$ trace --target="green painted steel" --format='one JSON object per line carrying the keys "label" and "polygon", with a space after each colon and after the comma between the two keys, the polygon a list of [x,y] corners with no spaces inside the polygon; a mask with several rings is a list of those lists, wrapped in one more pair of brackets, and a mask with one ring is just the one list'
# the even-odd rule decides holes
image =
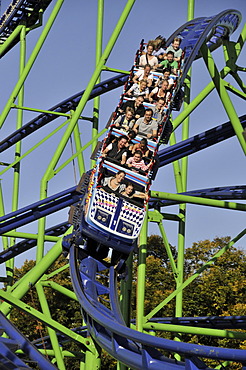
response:
{"label": "green painted steel", "polygon": [[144,306],[145,292],[146,270],[146,266],[147,246],[147,242],[148,226],[147,217],[145,217],[145,218],[140,235],[139,240],[139,249],[138,253],[139,257],[138,263],[137,280],[137,287],[136,300],[137,304],[136,315],[136,327],[138,331],[143,331],[143,326]]}
{"label": "green painted steel", "polygon": [[[103,31],[104,9],[104,0],[98,0],[97,24],[96,44],[95,63],[95,67],[98,64],[102,55],[102,51]],[[97,136],[98,132],[99,117],[100,103],[100,97],[96,97],[94,100],[93,111],[93,119],[92,134],[92,138],[96,138],[94,137]],[[93,152],[97,144],[96,140],[94,140],[92,144],[92,152]],[[91,160],[91,168],[95,164],[95,160]],[[101,79],[99,75],[99,77],[97,81],[97,83],[99,83]]]}
{"label": "green painted steel", "polygon": [[165,199],[170,200],[177,201],[177,203],[187,203],[196,204],[213,207],[236,210],[241,211],[246,211],[246,205],[241,203],[230,202],[226,201],[212,199],[199,197],[190,196],[179,194],[174,194],[163,192],[151,191],[151,197],[161,199]]}
{"label": "green painted steel", "polygon": [[11,107],[23,86],[24,83],[37,57],[41,49],[56,18],[62,5],[64,1],[65,0],[57,0],[57,2],[55,6],[39,39],[29,59],[26,64],[24,69],[15,87],[12,92],[8,101],[5,106],[0,118],[0,126],[1,128],[3,124],[11,108]]}
{"label": "green painted steel", "polygon": [[[120,301],[122,313],[126,323],[130,326],[131,313],[130,307],[133,278],[137,280],[137,291],[136,330],[154,335],[158,331],[174,332],[179,341],[179,333],[245,340],[245,334],[238,332],[162,324],[156,324],[148,321],[153,317],[173,299],[176,300],[175,316],[182,316],[182,295],[185,288],[189,285],[214,263],[217,259],[246,234],[246,228],[242,231],[186,281],[183,275],[186,224],[189,222],[186,210],[188,204],[194,204],[200,207],[214,207],[219,209],[246,212],[246,205],[239,202],[229,202],[152,190],[151,198],[174,200],[179,205],[177,214],[165,213],[160,210],[148,211],[139,240],[137,276],[133,276],[132,266],[133,258],[132,254],[127,261],[128,271],[128,280],[121,281]],[[77,168],[80,176],[86,169],[86,154],[89,147],[93,150],[100,139],[105,133],[107,129],[98,130],[101,106],[99,97],[95,98],[91,118],[82,115],[94,85],[99,82],[103,71],[114,73],[130,73],[123,70],[107,66],[106,63],[122,30],[135,2],[134,0],[128,0],[104,50],[102,48],[104,25],[104,0],[98,0],[95,48],[95,68],[77,108],[66,114],[24,106],[24,94],[25,82],[31,71],[42,47],[65,0],[57,0],[49,18],[27,62],[25,62],[26,34],[31,29],[26,29],[24,25],[18,26],[5,43],[0,46],[0,56],[4,53],[15,38],[20,37],[19,79],[10,96],[0,117],[0,128],[4,125],[11,110],[17,109],[17,128],[21,127],[23,122],[23,111],[55,114],[66,120],[23,154],[20,141],[15,148],[15,155],[0,173],[0,177],[13,175],[12,211],[18,208],[20,190],[19,181],[21,163],[29,156],[37,151],[46,141],[54,138],[57,133],[64,132],[40,181],[40,200],[47,197],[54,178],[62,174],[62,170],[72,165]],[[90,337],[86,338],[72,331],[53,319],[44,288],[48,288],[58,292],[67,298],[77,301],[75,293],[52,280],[61,272],[68,268],[67,265],[47,275],[47,269],[62,255],[61,238],[45,235],[46,221],[45,217],[38,222],[38,233],[12,230],[2,236],[3,250],[15,243],[16,239],[37,239],[36,264],[29,272],[12,286],[14,260],[5,263],[6,276],[0,277],[0,281],[8,285],[7,291],[0,290],[1,303],[0,310],[7,315],[11,312],[12,307],[16,307],[44,323],[47,327],[52,344],[52,350],[42,351],[50,356],[60,369],[65,369],[65,357],[81,357],[80,368],[85,370],[100,369],[100,351]],[[185,81],[185,99],[182,110],[173,121],[174,131],[171,136],[170,145],[176,144],[176,131],[182,124],[182,140],[189,138],[189,119],[192,112],[202,104],[212,91],[216,90],[219,98],[232,124],[243,152],[246,153],[246,146],[238,116],[230,98],[229,92],[241,99],[245,99],[246,87],[238,73],[245,70],[244,66],[238,66],[238,59],[243,49],[246,38],[246,27],[245,25],[236,43],[224,39],[222,46],[226,65],[219,71],[213,58],[205,44],[201,48],[202,55],[212,81],[191,101],[192,77],[191,70]],[[176,285],[173,292],[150,312],[145,313],[146,266],[148,222],[156,223],[171,265]],[[189,172],[188,158],[173,163],[173,175],[175,180],[177,193],[186,192]],[[176,222],[178,243],[178,260],[174,260],[165,227],[167,221]],[[82,346],[83,355],[63,350],[58,341],[57,332],[61,332]],[[31,288],[35,287],[38,293],[41,310],[37,310],[21,301]],[[80,119],[91,122],[91,139],[85,142],[79,129]],[[194,19],[195,0],[187,0],[187,20]],[[69,156],[63,156],[72,137],[75,144],[75,151]],[[5,202],[0,182],[0,216],[5,214]],[[224,80],[230,74],[238,85],[234,86]],[[45,252],[46,241],[54,243],[49,251]],[[126,366],[118,363],[118,369],[125,370]],[[42,26],[40,21],[33,28]],[[65,233],[71,233],[71,229]]]}

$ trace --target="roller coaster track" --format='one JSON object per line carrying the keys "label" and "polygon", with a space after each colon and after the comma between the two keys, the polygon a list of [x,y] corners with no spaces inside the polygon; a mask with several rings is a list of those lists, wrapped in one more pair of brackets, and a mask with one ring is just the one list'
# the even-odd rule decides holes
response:
{"label": "roller coaster track", "polygon": [[[74,95],[59,103],[53,107],[49,109],[49,113],[43,113],[38,116],[27,123],[7,137],[0,142],[0,153],[6,150],[16,143],[42,127],[56,119],[57,117],[56,113],[67,113],[70,109],[75,109],[84,93],[84,90]],[[94,98],[110,91],[114,89],[124,85],[129,75],[124,74],[120,74],[102,82],[94,86],[91,94],[89,100]]]}
{"label": "roller coaster track", "polygon": [[[40,14],[44,12],[51,2],[53,0],[13,0],[1,17],[0,20],[0,46],[4,43],[14,31],[18,25],[21,25],[23,21],[27,27],[31,27],[40,19]],[[15,44],[19,42],[19,36],[14,38],[10,44],[1,55],[1,57],[5,55]]]}
{"label": "roller coaster track", "polygon": [[[87,257],[73,245],[70,250],[70,268],[74,289],[81,305],[84,318],[90,333],[96,342],[110,354],[121,362],[134,369],[158,369],[162,368],[167,370],[182,369],[209,369],[201,359],[208,358],[240,362],[243,366],[246,370],[246,351],[242,350],[204,346],[173,341],[148,335],[126,327],[119,308],[117,297],[117,274],[112,266],[109,269],[109,281],[108,286],[102,285],[98,279],[98,274],[109,268],[105,265],[91,257]],[[199,50],[205,41],[215,48],[221,42],[221,38],[226,37],[237,27],[241,17],[237,11],[227,10],[213,17],[196,19],[187,23],[175,32],[170,39],[177,35],[183,36],[181,47],[186,50],[183,71],[180,82],[181,87],[192,63],[199,55]],[[179,362],[163,355],[159,350],[164,350],[170,354],[178,353],[184,358],[183,362]],[[108,306],[103,305],[100,299],[102,295],[108,295]]]}
{"label": "roller coaster track", "polygon": [[[52,370],[57,368],[53,364],[42,355],[32,343],[28,341],[26,337],[22,335],[10,321],[0,312],[0,328],[1,336],[4,332],[8,334],[8,338],[1,338],[0,345],[0,357],[1,369],[5,370],[12,369],[31,369],[38,365],[39,369],[44,370]],[[17,355],[15,353],[16,350],[22,350],[25,357],[25,362]],[[31,366],[31,367],[26,365],[27,359]]]}
{"label": "roller coaster track", "polygon": [[[105,265],[90,257],[85,258],[72,246],[70,253],[71,274],[75,291],[81,304],[82,310],[91,336],[111,355],[132,368],[159,369],[209,369],[199,357],[239,361],[243,364],[243,369],[246,369],[245,363],[246,351],[192,345],[167,340],[150,336],[126,327],[118,306],[117,289],[116,285],[117,275],[113,267],[109,267],[109,286],[105,286],[97,281],[97,273],[108,269]],[[199,52],[201,45],[205,42],[211,51],[220,46],[222,38],[227,37],[237,28],[241,18],[240,13],[234,10],[227,10],[214,17],[196,19],[183,25],[167,41],[168,45],[175,36],[182,36],[182,48],[186,50],[184,68],[180,83],[181,88],[192,62],[200,56]],[[7,232],[67,206],[79,200],[80,195],[76,192],[76,188],[72,188],[5,216],[0,219],[1,234]],[[229,122],[222,125],[159,152],[161,166],[231,137],[235,134]],[[4,42],[24,19],[30,28],[38,21],[40,9],[45,10],[51,1],[35,1],[15,0],[9,7],[0,21],[0,44]],[[4,151],[17,142],[57,117],[52,112],[65,113],[76,106],[84,92],[81,92],[51,108],[49,113],[42,114],[5,139],[0,144],[0,151]],[[159,319],[157,322],[187,325],[195,325],[199,327],[234,328],[240,329],[245,328],[245,317],[238,317],[237,325],[234,318],[227,317],[223,319],[219,318],[191,318]],[[246,190],[244,186],[232,187],[205,189],[183,193],[187,195],[209,197],[215,199],[240,199],[245,198]],[[122,74],[96,85],[89,99],[123,85],[127,79],[128,75]],[[26,240],[8,249],[0,254],[0,263],[34,246],[37,240]],[[182,353],[186,362],[180,362],[167,358],[160,353],[159,348],[171,353]],[[63,224],[45,231],[45,235],[59,235],[66,230],[68,224]],[[100,303],[100,297],[105,294],[109,296],[110,310]],[[10,338],[14,337],[15,328],[8,332]],[[51,365],[43,365],[39,364],[40,368],[55,368]],[[241,123],[245,128],[245,116],[241,116]],[[6,332],[8,323],[0,321]],[[149,204],[154,207],[161,205],[154,201]],[[6,52],[18,42],[17,37]],[[170,204],[163,201],[162,206]],[[77,263],[82,259],[79,267]]]}
{"label": "roller coaster track", "polygon": [[[79,201],[81,194],[76,191],[76,186],[71,188],[70,188],[27,206],[4,216],[0,217],[0,234],[3,234],[14,229],[58,211],[71,205]],[[213,128],[181,142],[166,148],[158,152],[160,167],[162,167],[186,156],[207,148],[208,147],[234,136],[235,133],[229,121],[225,123]],[[183,193],[184,195],[201,196],[216,199],[245,199],[245,186],[232,186],[230,187],[222,187]],[[175,204],[174,202],[162,201],[158,201],[150,200],[150,207],[163,205]],[[246,127],[246,115],[240,117],[240,120],[243,127]],[[13,246],[10,250],[18,250],[17,246]],[[0,252],[0,263],[5,261],[1,256]],[[3,252],[4,259],[6,257],[6,251]],[[48,118],[45,114],[45,120]],[[7,139],[4,143],[8,143]]]}

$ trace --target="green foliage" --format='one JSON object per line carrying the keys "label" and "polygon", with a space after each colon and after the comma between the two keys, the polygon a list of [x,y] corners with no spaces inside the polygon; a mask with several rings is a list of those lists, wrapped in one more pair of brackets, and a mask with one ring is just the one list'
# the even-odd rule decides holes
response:
{"label": "green foliage", "polygon": [[[44,287],[44,290],[47,302],[53,319],[68,328],[74,328],[82,325],[82,318],[80,310],[80,306],[78,302],[69,298],[58,291],[51,288]],[[11,320],[28,339],[32,341],[38,339],[43,338],[48,335],[47,329],[43,323],[36,319],[14,308],[11,312]],[[71,280],[69,274],[69,268],[67,268],[52,277],[52,281],[55,282],[61,286],[73,291]],[[29,288],[30,289],[22,299],[25,303],[42,312],[35,286]],[[14,282],[20,279],[31,269],[35,266],[35,261],[30,260],[26,260],[21,268],[15,268],[14,275]],[[47,272],[47,275],[67,264],[68,262],[62,255],[51,267]],[[62,348],[71,351],[80,352],[80,349],[76,343],[65,343]],[[73,359],[69,358],[65,360],[69,369],[76,369],[79,367],[79,363]]]}
{"label": "green foliage", "polygon": [[[158,235],[150,235],[147,239],[147,243],[148,247],[147,250],[147,254],[148,256],[152,256],[161,260],[163,265],[167,267],[169,262],[168,255],[165,248],[163,241],[163,239]],[[178,258],[177,257],[177,253],[175,247],[174,247],[170,245],[170,248],[174,259]]]}
{"label": "green foliage", "polygon": [[[183,290],[183,316],[189,317],[206,316],[221,316],[246,315],[246,257],[244,252],[234,247],[229,247],[218,259],[213,256],[230,243],[230,237],[223,238],[216,238],[212,241],[206,240],[195,243],[185,250],[184,281],[193,275],[211,259],[214,261]],[[151,235],[148,239],[146,265],[145,315],[150,312],[176,289],[176,282],[166,250],[161,237],[157,235]],[[50,288],[45,288],[45,292],[53,318],[62,324],[69,328],[81,325],[81,316],[79,304],[75,301]],[[47,333],[43,324],[14,309],[11,314],[12,320],[28,338],[32,340],[46,335]],[[206,337],[194,335],[182,335],[183,341],[206,345],[235,348],[246,349],[246,341],[212,337]],[[136,318],[136,297],[138,261],[134,257],[133,266],[132,293],[131,304],[132,317]],[[53,276],[52,280],[64,287],[72,290],[68,268],[58,274]],[[175,297],[157,313],[157,317],[175,316]],[[36,290],[33,286],[23,299],[27,303],[33,307],[40,309]],[[34,261],[26,261],[20,269],[15,269],[15,281],[19,279],[34,267]],[[102,351],[102,369],[116,369],[116,363],[108,354]],[[47,274],[57,269],[68,262],[63,258],[59,258]],[[169,246],[173,259],[177,263],[177,252],[175,247]],[[77,361],[68,360],[69,364],[67,368],[74,369],[79,366]],[[224,369],[237,370],[241,368],[237,364],[229,364]],[[69,350],[79,351],[75,344],[70,343],[64,346]],[[174,334],[165,332],[155,334],[169,338],[173,338]],[[208,366],[215,367],[214,361],[207,361]]]}

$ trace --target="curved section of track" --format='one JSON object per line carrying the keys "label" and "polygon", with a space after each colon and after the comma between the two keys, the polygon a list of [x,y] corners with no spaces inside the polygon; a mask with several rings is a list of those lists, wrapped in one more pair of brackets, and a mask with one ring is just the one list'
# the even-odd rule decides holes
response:
{"label": "curved section of track", "polygon": [[[91,335],[98,344],[114,357],[131,368],[158,369],[162,368],[167,370],[190,369],[209,369],[201,359],[208,358],[245,363],[246,351],[233,349],[228,349],[190,344],[155,337],[131,329],[126,326],[120,312],[117,296],[117,275],[113,266],[109,267],[91,257],[86,256],[83,251],[72,246],[70,250],[70,268],[74,289],[81,304],[83,315]],[[181,87],[192,63],[199,55],[199,50],[205,41],[209,47],[214,48],[219,46],[223,37],[228,37],[237,27],[241,18],[240,13],[234,10],[227,10],[213,17],[196,19],[179,28],[168,40],[167,45],[173,37],[178,35],[183,38],[181,47],[186,50],[184,65],[179,87]],[[183,356],[185,362],[178,362],[163,355],[159,350],[164,350],[169,354],[178,353]],[[102,274],[104,270],[109,271],[108,286],[102,284],[98,278],[98,274]],[[102,302],[106,294],[108,298],[106,307]],[[213,189],[206,189],[207,193],[211,193]]]}
{"label": "curved section of track", "polygon": [[[35,0],[37,1],[29,0],[13,0],[1,17],[0,20],[0,45],[2,45],[14,31],[18,25],[19,25],[23,22],[27,27],[31,27],[38,21],[40,17],[41,11],[44,12],[51,2],[53,0]],[[11,48],[19,42],[19,35],[12,40],[12,41],[6,50],[2,54],[1,52],[1,57],[5,55]]]}
{"label": "curved section of track", "polygon": [[[97,273],[108,269],[108,267],[90,257],[86,257],[73,247],[70,252],[71,258],[71,274],[75,290],[81,304],[83,313],[91,335],[97,342],[113,356],[132,368],[158,369],[162,368],[175,370],[184,369],[209,369],[198,357],[212,358],[244,362],[246,357],[245,351],[216,348],[192,345],[158,338],[127,328],[122,318],[118,305],[116,282],[117,276],[113,266],[109,268],[109,275],[108,286],[102,285],[97,279]],[[222,37],[228,37],[237,27],[241,18],[240,13],[234,10],[227,10],[213,17],[197,19],[187,23],[181,27],[166,41],[168,45],[175,36],[182,36],[182,48],[186,50],[183,72],[180,82],[181,87],[192,62],[199,57],[199,50],[204,41],[211,50],[220,46]],[[51,1],[45,0],[30,1],[26,0],[14,0],[3,15],[0,21],[0,43],[2,45],[24,18],[29,27],[37,22],[40,9],[45,10]],[[55,208],[44,206],[43,212],[37,216],[36,207],[26,207],[17,227],[15,226],[5,217],[3,221],[9,222],[3,232],[13,229],[45,215],[65,207],[74,202],[75,189],[70,189],[61,195],[66,197],[58,202]],[[21,129],[2,141],[0,148],[3,151],[29,134],[55,118],[54,114],[48,113],[39,116],[27,124]],[[205,189],[194,192],[194,196],[202,194],[208,197],[228,196],[230,200],[230,193],[234,196],[239,192],[245,194],[245,188],[230,187],[230,189]],[[94,87],[100,89],[93,92],[92,98],[124,84],[128,76],[122,74]],[[50,110],[56,112],[66,112],[77,104],[84,92],[81,92],[52,108]],[[170,353],[179,353],[184,355],[186,362],[177,362],[162,355],[158,349],[163,349]],[[10,257],[5,254],[10,253],[12,258],[15,253],[22,253],[22,244],[13,246],[12,250],[5,251],[2,257],[4,261]],[[102,295],[108,295],[111,309],[104,306],[99,300]],[[220,323],[220,328],[228,327],[229,318]],[[197,326],[209,325],[206,319],[199,318],[201,322]],[[161,153],[161,165],[165,165],[165,154]],[[196,318],[186,318],[187,326]],[[6,52],[18,42],[18,38],[16,38]],[[241,323],[245,325],[245,318],[241,317]],[[36,243],[30,240],[30,248]],[[9,219],[14,219],[16,215],[11,214]],[[79,268],[78,261],[82,260]],[[184,145],[181,151],[183,156]],[[56,194],[53,199],[58,199]],[[245,115],[242,122],[245,123]],[[230,328],[234,327],[232,322]],[[50,235],[54,235],[52,230]],[[2,326],[7,327],[6,323]]]}

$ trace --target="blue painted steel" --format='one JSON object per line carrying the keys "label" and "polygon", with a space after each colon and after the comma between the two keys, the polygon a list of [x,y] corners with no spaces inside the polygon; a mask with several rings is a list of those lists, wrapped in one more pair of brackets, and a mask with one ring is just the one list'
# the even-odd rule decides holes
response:
{"label": "blue painted steel", "polygon": [[[4,43],[4,42],[11,34],[14,30],[21,22],[25,22],[28,28],[29,27],[35,24],[39,18],[41,8],[44,12],[52,0],[35,0],[37,1],[29,0],[13,0],[1,17],[0,20],[0,45]],[[19,40],[19,37],[16,37],[12,42],[10,46],[1,55],[2,58]]]}
{"label": "blue painted steel", "polygon": [[[57,118],[57,115],[43,113],[38,116],[27,123],[7,137],[0,142],[0,152],[2,152],[40,128],[51,122]],[[89,100],[94,98],[121,86],[125,83],[129,76],[125,74],[119,74],[94,86],[94,87],[90,95]],[[59,103],[53,107],[48,110],[60,113],[66,113],[72,109],[75,109],[84,93],[84,89],[83,91],[78,93]]]}
{"label": "blue painted steel", "polygon": [[[0,253],[0,265],[8,260],[13,258],[22,253],[36,246],[37,244],[37,239],[26,239],[12,246],[5,250]],[[52,236],[56,236],[63,235],[67,230],[70,226],[67,222],[64,222],[64,223],[54,226],[46,230],[45,231],[45,235]]]}
{"label": "blue painted steel", "polygon": [[[179,194],[197,197],[201,197],[206,198],[220,200],[231,200],[242,199],[246,199],[246,186],[242,185],[240,186],[231,186],[211,188],[204,189],[192,191],[182,192],[184,193],[177,193]],[[176,204],[178,204],[178,202],[167,200],[161,200],[151,199],[149,203],[149,208],[158,208],[164,206],[168,206]]]}
{"label": "blue painted steel", "polygon": [[0,312],[0,324],[9,337],[9,340],[5,338],[0,337],[0,354],[1,352],[0,360],[1,364],[6,364],[6,369],[19,369],[24,368],[31,369],[13,352],[17,349],[21,349],[28,357],[30,359],[42,370],[51,370],[58,369],[42,355],[34,345],[30,343],[8,319]]}
{"label": "blue painted steel", "polygon": [[[235,135],[235,131],[234,131],[230,121],[223,124],[208,130],[176,144],[169,147],[163,149],[158,152],[159,162],[160,160],[160,166],[164,166],[177,160],[201,150],[218,143],[231,137]],[[242,115],[244,116],[239,117],[241,123],[243,127],[246,127],[246,115]]]}
{"label": "blue painted steel", "polygon": [[176,317],[152,318],[147,322],[151,322],[165,324],[169,324],[176,325],[189,326],[206,328],[221,329],[246,329],[246,316],[206,316],[204,317]]}
{"label": "blue painted steel", "polygon": [[[109,353],[123,363],[132,368],[137,369],[141,368],[148,369],[184,369],[189,370],[202,369],[208,369],[199,358],[211,358],[244,363],[246,358],[246,351],[242,350],[223,348],[204,346],[173,341],[148,335],[130,329],[122,324],[122,321],[114,317],[115,304],[117,305],[116,289],[111,289],[109,293],[109,301],[114,303],[113,309],[106,308],[106,315],[105,308],[100,300],[100,292],[95,298],[96,288],[96,280],[98,269],[98,261],[91,257],[87,257],[82,260],[78,269],[77,260],[78,249],[73,244],[70,249],[70,262],[71,276],[73,283],[74,289],[82,307],[82,311],[90,333],[97,343]],[[179,30],[179,35],[183,38],[181,46],[186,51],[182,77],[180,83],[181,86],[192,63],[198,55],[199,49],[206,39],[207,35],[210,35],[210,47],[218,46],[223,36],[231,34],[236,28],[240,22],[241,16],[239,12],[232,10],[222,12],[216,16],[207,18],[202,18],[189,22]],[[177,353],[182,354],[185,358],[185,363],[172,361],[158,352],[161,348],[170,353]],[[111,286],[116,285],[116,273],[111,265],[109,269],[110,282]],[[90,295],[93,291],[93,297]]]}
{"label": "blue painted steel", "polygon": [[[25,225],[30,222],[31,222],[67,207],[79,201],[82,195],[76,191],[76,186],[64,191],[27,206],[16,211],[5,215],[5,216],[0,217],[0,235]],[[191,195],[190,191],[183,194],[187,195],[206,196],[215,199],[245,199],[245,186],[241,185],[237,186],[215,188],[193,191]],[[158,202],[152,198],[149,203],[150,207],[153,207],[153,202]],[[162,201],[164,205],[168,205],[166,201]]]}
{"label": "blue painted steel", "polygon": [[75,187],[73,187],[47,198],[43,200],[37,202],[13,212],[0,218],[0,235],[14,229],[36,220],[47,215],[57,211],[63,208],[67,207],[76,202],[81,198],[81,194],[76,192]]}
{"label": "blue painted steel", "polygon": [[[183,50],[185,50],[185,57],[183,69],[183,73],[179,82],[180,86],[182,86],[185,78],[191,65],[193,61],[199,57],[199,51],[203,43],[207,40],[207,46],[213,50],[217,47],[221,45],[221,37],[225,36],[229,37],[235,30],[238,26],[242,18],[241,13],[235,10],[231,9],[230,10],[226,10],[212,17],[200,18],[190,21],[185,24],[176,31],[170,37],[167,41],[167,45],[170,44],[174,37],[178,36],[182,38],[181,45],[180,45]],[[228,14],[231,14],[231,18],[228,18]],[[217,27],[219,27],[219,34],[217,31]],[[206,39],[209,34],[209,40]],[[208,41],[212,39],[212,42]]]}
{"label": "blue painted steel", "polygon": [[[73,245],[70,252],[71,260],[71,274],[75,290],[82,306],[82,311],[88,326],[89,331],[96,341],[111,354],[122,362],[133,368],[158,369],[162,368],[175,370],[182,369],[198,369],[203,365],[196,356],[244,362],[246,357],[245,351],[240,350],[209,347],[171,341],[161,338],[153,337],[130,329],[125,326],[118,306],[116,280],[116,273],[111,265],[110,270],[109,289],[96,281],[97,272],[108,268],[91,257],[83,259],[79,271],[77,269],[75,250]],[[233,32],[237,27],[241,17],[239,12],[232,10],[227,10],[214,17],[200,18],[187,23],[172,35],[169,40],[178,35],[182,37],[181,47],[186,49],[184,72],[180,85],[181,86],[186,74],[192,63],[199,55],[199,50],[207,35],[211,34],[210,39],[207,43],[210,48],[218,47],[222,37]],[[78,200],[72,189],[64,192],[64,199],[57,202],[56,206],[52,207],[51,197],[36,203],[37,207],[26,207],[19,212],[18,226],[11,223],[9,216],[13,219],[14,213],[4,216],[3,225],[6,220],[4,232],[11,230],[31,221],[68,205],[69,201],[65,198],[70,191],[70,197],[75,195],[70,204]],[[35,125],[44,124],[53,120],[54,116],[44,114],[27,124],[26,131],[32,130]],[[169,352],[181,353],[187,358],[185,363],[174,361],[162,355],[157,349],[164,349]],[[2,142],[3,146],[9,141],[11,145],[26,136],[27,132],[18,131]],[[111,310],[102,304],[98,298],[102,294],[108,294]],[[71,97],[52,109],[63,109],[63,103],[68,111],[71,107]],[[128,76],[122,75],[122,78],[126,80]],[[10,146],[4,146],[3,150]],[[212,193],[209,189],[206,193]],[[24,210],[23,215],[19,214]],[[47,205],[43,204],[48,201]],[[46,369],[50,368],[46,365]]]}
{"label": "blue painted steel", "polygon": [[[138,369],[142,368],[147,369],[187,369],[186,364],[180,362],[172,361],[159,353],[158,349],[164,349],[168,352],[173,353],[180,353],[192,361],[188,364],[195,364],[196,361],[201,364],[199,358],[210,358],[232,361],[244,362],[246,358],[246,351],[244,350],[212,347],[178,342],[161,338],[154,337],[131,329],[127,327],[115,317],[115,311],[104,306],[101,302],[99,291],[95,297],[97,274],[102,267],[98,270],[98,262],[90,256],[82,260],[80,266],[77,265],[76,256],[77,252],[74,246],[70,249],[70,270],[74,289],[81,305],[84,318],[87,323],[89,332],[96,341],[113,356],[134,369]],[[117,277],[113,267],[110,267],[109,272],[111,288],[109,292],[109,301],[117,305],[116,279]]]}

